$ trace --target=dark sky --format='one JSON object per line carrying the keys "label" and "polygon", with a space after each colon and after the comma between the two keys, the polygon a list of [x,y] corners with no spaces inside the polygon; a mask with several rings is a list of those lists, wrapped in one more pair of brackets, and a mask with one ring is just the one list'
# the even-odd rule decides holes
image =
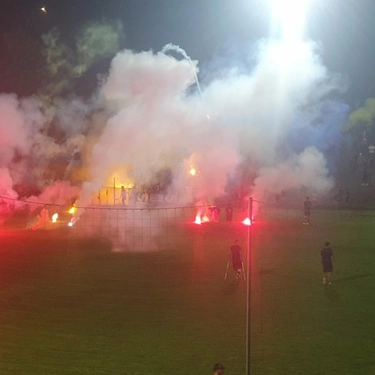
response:
{"label": "dark sky", "polygon": [[[75,33],[89,21],[119,20],[123,23],[125,35],[124,47],[138,51],[151,49],[158,51],[169,42],[179,45],[187,51],[191,58],[199,60],[201,65],[209,64],[213,58],[231,53],[237,55],[251,48],[252,43],[269,36],[270,24],[270,15],[266,0],[44,0],[2,0],[2,11],[0,15],[0,30],[2,34],[11,30],[21,29],[35,36],[39,36],[54,26],[58,27],[66,38],[73,38]],[[321,44],[323,61],[331,71],[347,75],[350,82],[350,91],[347,96],[352,105],[361,104],[367,97],[375,96],[375,0],[313,0],[315,2],[309,15],[307,30],[307,36]],[[46,6],[49,14],[44,14],[38,9],[42,6]]]}

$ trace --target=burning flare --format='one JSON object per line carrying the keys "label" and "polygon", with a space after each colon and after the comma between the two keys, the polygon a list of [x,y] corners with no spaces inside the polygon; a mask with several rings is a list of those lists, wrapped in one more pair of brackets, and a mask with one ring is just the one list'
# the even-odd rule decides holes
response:
{"label": "burning flare", "polygon": [[201,216],[200,214],[197,214],[194,223],[198,225],[201,225],[202,223],[209,222],[210,220],[208,216],[206,215]]}
{"label": "burning flare", "polygon": [[246,218],[241,222],[245,225],[250,226],[252,223],[250,219],[251,218]]}
{"label": "burning flare", "polygon": [[198,225],[202,225],[200,224],[202,223],[200,215],[197,215],[195,219],[194,223]]}
{"label": "burning flare", "polygon": [[59,215],[57,214],[59,213],[56,213],[52,215],[52,223],[56,223]]}

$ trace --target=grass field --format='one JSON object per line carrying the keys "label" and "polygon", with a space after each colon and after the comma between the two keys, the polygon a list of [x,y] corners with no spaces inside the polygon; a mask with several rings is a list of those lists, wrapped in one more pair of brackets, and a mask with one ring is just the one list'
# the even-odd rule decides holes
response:
{"label": "grass field", "polygon": [[[164,374],[183,375],[210,374],[214,363],[221,362],[227,367],[226,374],[245,374],[246,352],[246,282],[235,282],[234,272],[230,272],[227,282],[223,281],[229,247],[235,238],[239,238],[245,250],[247,228],[239,224],[227,229],[224,223],[213,223],[200,227],[191,225],[185,232],[186,246],[165,252],[137,253],[111,253],[108,241],[74,239],[65,231],[21,231],[1,232],[0,265],[0,375],[46,374]],[[319,211],[313,213],[311,226],[304,226],[300,217],[258,222],[252,228],[251,371],[256,375],[375,374],[374,348],[375,344],[375,300],[372,295],[375,288],[375,212]],[[334,254],[334,281],[332,286],[323,287],[319,251],[327,240],[331,241]]]}

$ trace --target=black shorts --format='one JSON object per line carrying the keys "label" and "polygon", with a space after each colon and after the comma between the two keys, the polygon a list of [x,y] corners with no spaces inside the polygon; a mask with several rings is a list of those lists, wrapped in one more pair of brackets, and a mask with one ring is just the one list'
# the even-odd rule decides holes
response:
{"label": "black shorts", "polygon": [[240,258],[233,258],[232,261],[232,265],[234,270],[236,271],[240,269],[242,269],[242,262]]}
{"label": "black shorts", "polygon": [[323,267],[323,271],[324,273],[328,272],[332,272],[333,270],[333,265],[331,261],[324,261],[326,262],[322,262]]}

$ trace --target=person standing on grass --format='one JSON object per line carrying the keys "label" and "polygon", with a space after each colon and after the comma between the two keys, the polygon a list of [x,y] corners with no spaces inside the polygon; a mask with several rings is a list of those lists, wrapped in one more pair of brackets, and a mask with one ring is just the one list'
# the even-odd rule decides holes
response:
{"label": "person standing on grass", "polygon": [[229,203],[228,205],[225,209],[226,217],[227,226],[230,226],[232,222],[233,214],[233,209],[231,205]]}
{"label": "person standing on grass", "polygon": [[216,364],[215,364],[213,369],[214,375],[223,375],[225,371],[225,367],[222,364],[218,363]]}
{"label": "person standing on grass", "polygon": [[333,262],[332,263],[333,252],[330,246],[330,242],[326,242],[324,247],[321,251],[321,257],[323,269],[323,284],[327,284],[325,283],[331,284],[332,282]]}
{"label": "person standing on grass", "polygon": [[306,200],[304,202],[304,214],[305,220],[304,224],[305,224],[309,225],[310,223],[311,205],[312,207],[311,200],[310,202],[309,197],[306,197]]}
{"label": "person standing on grass", "polygon": [[240,245],[238,244],[238,240],[235,240],[234,244],[230,247],[230,250],[229,257],[232,261],[232,266],[233,268],[236,273],[236,279],[241,279],[242,271],[242,249]]}

